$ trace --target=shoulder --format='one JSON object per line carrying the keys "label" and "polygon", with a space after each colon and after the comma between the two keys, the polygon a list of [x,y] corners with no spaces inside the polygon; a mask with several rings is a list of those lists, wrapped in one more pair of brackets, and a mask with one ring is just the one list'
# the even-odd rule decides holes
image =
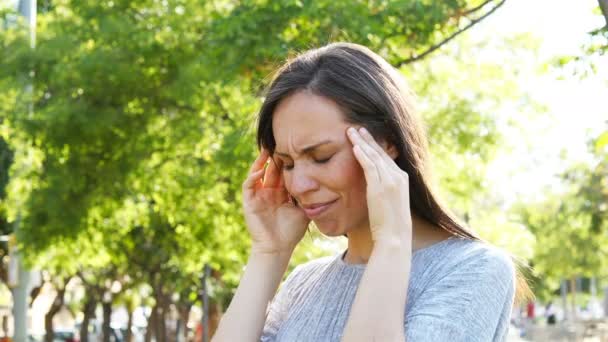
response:
{"label": "shoulder", "polygon": [[456,246],[452,252],[451,257],[455,273],[472,273],[476,274],[482,278],[491,278],[495,280],[504,280],[502,281],[514,280],[515,276],[515,267],[511,256],[505,251],[486,242],[469,240],[461,242],[461,246]]}
{"label": "shoulder", "polygon": [[295,266],[288,276],[285,282],[294,283],[299,283],[303,282],[306,278],[310,278],[311,275],[320,273],[331,265],[331,263],[335,261],[335,256],[327,256],[316,259],[311,260],[301,264]]}
{"label": "shoulder", "polygon": [[[460,301],[472,303],[477,302],[484,305],[499,307],[511,305],[514,296],[516,285],[516,275],[514,263],[508,253],[488,243],[481,241],[453,238],[415,256],[413,264],[409,291],[408,295],[411,301],[407,304],[413,308],[420,308],[431,303],[438,304],[427,306],[436,310],[451,310],[444,305],[443,299],[454,304]],[[455,305],[456,311],[462,309]]]}
{"label": "shoulder", "polygon": [[[412,340],[422,339],[430,334],[437,334],[433,340],[480,341],[501,340],[507,329],[515,291],[515,266],[509,254],[483,241],[456,239],[450,239],[416,256],[412,271],[412,276],[408,296],[406,324],[409,324],[408,336]],[[429,330],[429,326],[436,329]]]}
{"label": "shoulder", "polygon": [[492,268],[496,267],[507,270],[508,269],[513,268],[513,263],[511,258],[508,253],[503,250],[484,241],[464,239],[454,239],[456,240],[452,248],[449,252],[453,258],[459,262],[464,267],[469,265],[484,266]]}
{"label": "shoulder", "polygon": [[457,238],[451,238],[427,249],[415,254],[414,267],[418,267],[418,275],[422,278],[431,278],[429,281],[435,282],[445,278],[453,277],[457,277],[462,274],[469,274],[484,278],[495,278],[498,280],[513,280],[515,277],[515,269],[513,261],[509,254],[497,247],[483,241]]}

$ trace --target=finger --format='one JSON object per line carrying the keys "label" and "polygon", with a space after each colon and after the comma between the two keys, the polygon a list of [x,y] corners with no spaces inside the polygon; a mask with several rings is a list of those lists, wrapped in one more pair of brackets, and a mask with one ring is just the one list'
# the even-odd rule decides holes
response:
{"label": "finger", "polygon": [[364,138],[360,130],[355,130],[350,133],[354,142],[365,154],[371,162],[376,171],[377,176],[379,180],[379,183],[389,185],[395,182],[396,175],[395,171],[399,172],[400,170],[394,162],[375,141],[370,133],[368,136],[376,146],[378,146],[379,150],[373,147],[369,140]]}
{"label": "finger", "polygon": [[281,159],[277,158],[271,157],[274,163],[277,170],[278,183],[277,181],[276,187],[282,188],[284,185],[283,167],[283,163]]}
{"label": "finger", "polygon": [[359,130],[351,129],[349,127],[349,136],[354,145],[358,145],[373,163],[374,165],[379,166],[384,163],[384,161],[380,153],[377,152],[371,145],[363,136]]}
{"label": "finger", "polygon": [[280,181],[280,173],[278,167],[275,162],[272,158],[270,158],[269,165],[264,176],[264,178],[263,183],[264,187],[272,188],[277,187]]}
{"label": "finger", "polygon": [[259,155],[252,165],[249,171],[251,173],[258,170],[263,169],[269,157],[269,155],[268,151],[264,148],[262,148]]}
{"label": "finger", "polygon": [[266,169],[262,168],[249,174],[248,176],[243,184],[243,189],[247,191],[248,190],[255,190],[257,186],[261,186],[262,184],[262,178]]}
{"label": "finger", "polygon": [[284,176],[282,172],[282,163],[281,162],[277,163],[278,172],[279,176],[279,181],[277,187],[282,190],[283,193],[286,197],[288,202],[295,205],[295,201],[292,201],[292,197],[285,186],[285,180]]}
{"label": "finger", "polygon": [[347,135],[354,147],[355,146],[359,145],[361,146],[366,144],[358,130],[353,127],[351,127],[347,129]]}
{"label": "finger", "polygon": [[368,187],[374,183],[379,183],[380,179],[377,168],[373,163],[370,157],[363,150],[360,145],[356,144],[353,148],[353,152],[357,160],[361,166],[364,172],[368,185]]}
{"label": "finger", "polygon": [[379,154],[383,161],[387,163],[389,167],[395,171],[398,167],[393,159],[388,154],[380,145],[371,134],[368,130],[361,126],[358,131],[362,137],[364,141],[366,141],[369,145],[371,147]]}
{"label": "finger", "polygon": [[277,167],[279,170],[279,180],[278,187],[285,188],[285,181],[282,171],[281,173],[282,167],[279,165],[277,165]]}

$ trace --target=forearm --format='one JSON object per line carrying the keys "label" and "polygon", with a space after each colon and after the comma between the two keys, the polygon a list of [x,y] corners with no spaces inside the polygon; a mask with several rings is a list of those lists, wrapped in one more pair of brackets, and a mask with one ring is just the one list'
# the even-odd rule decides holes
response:
{"label": "forearm", "polygon": [[256,341],[260,338],[266,318],[266,310],[269,303],[273,298],[289,262],[292,253],[279,254],[251,253],[247,265],[236,292],[226,312],[221,320],[212,342]]}
{"label": "forearm", "polygon": [[404,322],[405,306],[409,281],[411,262],[411,244],[405,243],[387,243],[385,244],[376,244],[373,249],[365,271],[360,282],[344,331],[342,342],[365,341],[405,341]]}

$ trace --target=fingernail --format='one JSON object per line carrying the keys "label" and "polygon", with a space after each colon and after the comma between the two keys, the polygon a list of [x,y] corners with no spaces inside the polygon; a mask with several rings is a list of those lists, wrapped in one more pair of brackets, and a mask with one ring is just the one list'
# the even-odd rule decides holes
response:
{"label": "fingernail", "polygon": [[367,133],[367,131],[364,127],[360,127],[362,128],[359,128],[359,132],[363,134]]}
{"label": "fingernail", "polygon": [[351,127],[350,126],[347,130],[348,133],[350,134],[354,134],[356,132],[355,128]]}

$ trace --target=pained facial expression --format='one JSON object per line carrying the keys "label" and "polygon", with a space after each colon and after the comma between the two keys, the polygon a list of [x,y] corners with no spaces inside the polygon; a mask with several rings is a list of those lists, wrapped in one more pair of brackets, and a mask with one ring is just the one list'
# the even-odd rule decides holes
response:
{"label": "pained facial expression", "polygon": [[340,107],[333,100],[305,91],[299,91],[282,100],[275,109],[273,116],[273,132],[276,144],[274,159],[281,168],[287,190],[307,213],[322,233],[328,236],[340,236],[351,230],[360,228],[368,223],[366,196],[366,183],[363,171],[352,151],[352,146],[346,134],[346,129],[354,125],[346,123]]}

